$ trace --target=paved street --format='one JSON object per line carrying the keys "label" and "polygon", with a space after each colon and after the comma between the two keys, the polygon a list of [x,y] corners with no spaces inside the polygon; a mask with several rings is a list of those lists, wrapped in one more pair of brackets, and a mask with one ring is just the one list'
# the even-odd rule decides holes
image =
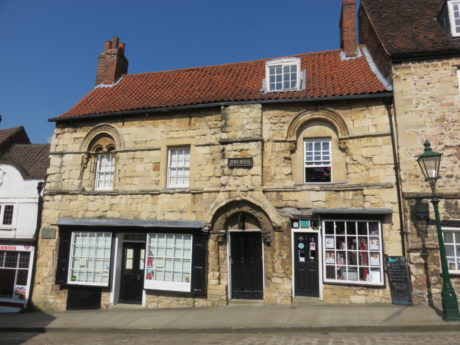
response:
{"label": "paved street", "polygon": [[4,332],[0,333],[0,345],[8,345],[91,345],[146,344],[153,345],[196,345],[200,344],[209,345],[304,345],[387,345],[391,344],[406,345],[460,345],[460,332],[394,333],[339,333],[323,334],[296,332],[290,334],[265,332],[256,334],[250,333],[188,333],[184,331],[176,334],[164,334],[144,332],[111,333],[51,332],[41,334],[25,333],[14,333]]}

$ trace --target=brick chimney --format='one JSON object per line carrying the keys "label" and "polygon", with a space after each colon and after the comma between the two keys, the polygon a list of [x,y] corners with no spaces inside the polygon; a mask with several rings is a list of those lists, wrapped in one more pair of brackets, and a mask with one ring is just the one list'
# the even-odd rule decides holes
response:
{"label": "brick chimney", "polygon": [[340,29],[341,49],[343,50],[346,57],[352,57],[357,55],[356,27],[356,0],[342,0],[342,9],[340,23]]}
{"label": "brick chimney", "polygon": [[103,84],[113,84],[120,78],[122,74],[126,74],[128,70],[128,61],[124,55],[125,48],[125,44],[119,41],[118,37],[114,36],[112,41],[105,41],[105,47],[104,52],[100,53],[98,57],[98,63],[96,79],[96,85]]}

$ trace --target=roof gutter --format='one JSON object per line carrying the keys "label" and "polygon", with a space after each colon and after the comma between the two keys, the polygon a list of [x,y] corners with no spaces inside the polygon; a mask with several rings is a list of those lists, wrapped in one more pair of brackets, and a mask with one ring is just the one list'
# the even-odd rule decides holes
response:
{"label": "roof gutter", "polygon": [[84,119],[90,119],[107,117],[125,115],[136,115],[154,112],[167,112],[179,110],[194,109],[199,109],[233,105],[256,104],[296,103],[303,102],[322,102],[329,101],[352,100],[371,99],[386,98],[394,97],[392,92],[381,92],[383,93],[355,95],[337,96],[310,98],[286,99],[279,99],[244,101],[240,101],[220,102],[199,104],[159,108],[148,108],[132,110],[113,112],[88,114],[63,118],[56,117],[48,119],[49,122],[63,122]]}

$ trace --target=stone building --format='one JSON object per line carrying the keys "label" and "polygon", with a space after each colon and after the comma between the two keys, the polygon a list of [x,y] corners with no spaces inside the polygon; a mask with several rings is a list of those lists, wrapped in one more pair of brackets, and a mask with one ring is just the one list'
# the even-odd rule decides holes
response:
{"label": "stone building", "polygon": [[0,130],[0,312],[11,312],[18,311],[27,307],[31,289],[36,237],[39,224],[43,185],[48,164],[49,144],[31,144],[23,126],[9,129]]}
{"label": "stone building", "polygon": [[120,303],[136,303],[151,308],[225,305],[237,299],[260,300],[267,304],[288,304],[303,295],[327,303],[390,303],[390,293],[384,271],[384,255],[402,255],[401,232],[391,122],[392,92],[365,46],[356,44],[355,1],[344,0],[342,10],[342,49],[255,61],[151,73],[129,74],[124,44],[115,37],[99,56],[96,87],[67,112],[52,119],[57,124],[52,141],[33,301],[40,308],[51,310],[107,307]]}
{"label": "stone building", "polygon": [[460,37],[460,0],[444,0],[362,0],[359,15],[359,30],[361,42],[366,44],[380,70],[393,85],[394,93],[394,117],[392,123],[396,137],[397,163],[397,176],[400,181],[405,253],[411,265],[414,302],[440,305],[440,294],[442,282],[440,271],[439,250],[434,221],[433,208],[430,203],[431,191],[416,162],[417,157],[423,152],[423,141],[430,140],[434,151],[443,153],[439,180],[437,184],[437,196],[440,200],[441,219],[452,283],[456,286],[457,298],[460,294],[460,153],[460,99],[459,95]]}

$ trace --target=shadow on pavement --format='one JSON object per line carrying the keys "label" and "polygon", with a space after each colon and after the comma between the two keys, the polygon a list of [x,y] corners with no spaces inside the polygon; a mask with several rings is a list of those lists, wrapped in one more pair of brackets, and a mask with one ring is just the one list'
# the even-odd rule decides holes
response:
{"label": "shadow on pavement", "polygon": [[24,311],[16,313],[0,313],[0,345],[16,345],[23,344],[40,334],[45,332],[46,328],[51,322],[55,320],[55,317],[42,311],[36,310],[31,311]]}

